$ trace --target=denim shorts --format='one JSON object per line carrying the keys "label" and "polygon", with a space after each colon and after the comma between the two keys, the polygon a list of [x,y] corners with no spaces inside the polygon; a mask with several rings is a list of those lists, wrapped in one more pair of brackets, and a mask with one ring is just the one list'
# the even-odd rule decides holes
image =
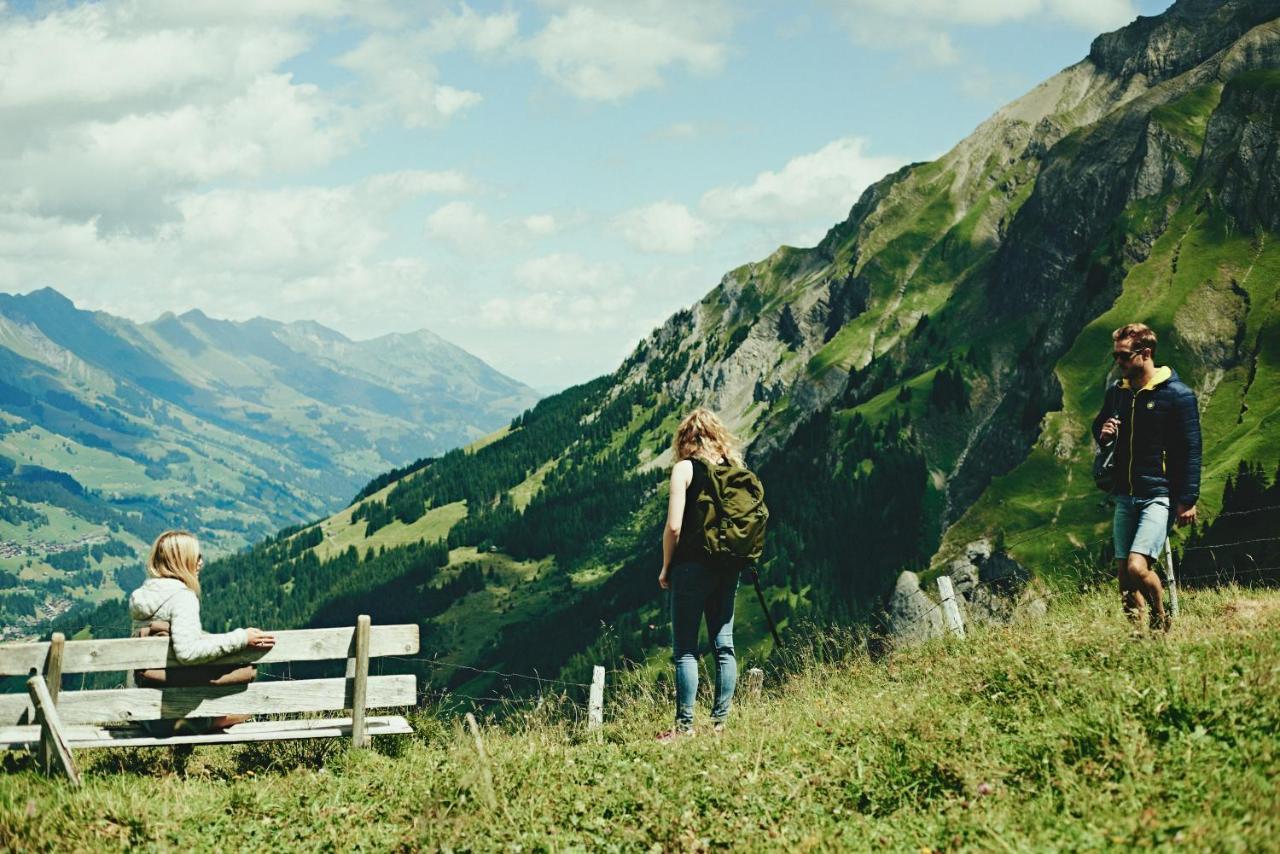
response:
{"label": "denim shorts", "polygon": [[1166,496],[1147,498],[1123,495],[1114,495],[1116,503],[1113,522],[1113,539],[1116,559],[1125,559],[1131,553],[1142,554],[1154,559],[1159,558],[1163,551],[1170,527],[1170,499]]}

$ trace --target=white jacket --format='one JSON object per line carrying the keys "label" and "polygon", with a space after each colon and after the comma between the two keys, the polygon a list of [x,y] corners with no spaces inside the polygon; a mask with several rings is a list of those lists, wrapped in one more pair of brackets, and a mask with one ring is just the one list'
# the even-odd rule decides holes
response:
{"label": "white jacket", "polygon": [[241,628],[222,634],[210,634],[203,632],[200,617],[200,601],[196,594],[177,578],[148,578],[142,586],[133,591],[129,600],[129,608],[134,630],[144,627],[155,621],[167,621],[170,625],[170,636],[174,657],[183,664],[194,664],[213,659],[246,648],[248,644],[247,629]]}

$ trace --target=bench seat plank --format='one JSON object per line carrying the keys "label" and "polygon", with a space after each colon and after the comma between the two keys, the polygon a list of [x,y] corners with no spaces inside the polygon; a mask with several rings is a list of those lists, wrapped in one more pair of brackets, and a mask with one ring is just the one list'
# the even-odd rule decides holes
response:
{"label": "bench seat plank", "polygon": [[[63,648],[62,673],[108,672],[183,666],[171,655],[169,638],[118,638],[112,639],[66,641]],[[208,663],[225,664],[263,664],[341,659],[353,656],[355,627],[275,631],[276,643],[270,651],[245,649]],[[419,649],[419,627],[415,624],[371,626],[369,657],[416,655]],[[50,642],[0,644],[0,676],[17,675],[25,676],[43,671],[49,654]]]}
{"label": "bench seat plank", "polygon": [[[151,736],[137,726],[110,728],[87,726],[68,727],[68,745],[73,749],[120,747],[173,746],[183,744],[224,744],[339,737],[350,738],[352,731],[352,718],[344,718],[281,721],[253,721],[231,727],[222,732],[196,735],[181,735],[159,738]],[[40,725],[0,727],[0,748],[33,748],[40,743]],[[368,736],[412,734],[412,727],[403,716],[370,716],[365,718]]]}
{"label": "bench seat plank", "polygon": [[[235,714],[273,714],[335,711],[352,708],[353,680],[341,678],[256,682],[240,686],[176,688],[133,688],[63,692],[56,706],[64,724],[94,724],[189,717],[212,717]],[[365,708],[380,708],[416,705],[416,677],[411,675],[369,677]],[[0,694],[0,726],[33,722],[33,709],[28,696]]]}

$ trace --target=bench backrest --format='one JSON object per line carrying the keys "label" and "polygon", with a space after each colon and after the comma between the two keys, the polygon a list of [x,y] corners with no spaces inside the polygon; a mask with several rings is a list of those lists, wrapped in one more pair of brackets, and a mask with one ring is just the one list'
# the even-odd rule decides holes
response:
{"label": "bench backrest", "polygon": [[[258,681],[244,686],[133,688],[60,692],[56,699],[59,714],[65,724],[97,724],[113,722],[245,714],[266,714],[334,711],[353,707],[354,673],[344,678]],[[176,669],[183,667],[172,656],[168,637],[67,641],[60,646],[60,674],[163,668]],[[243,650],[205,664],[263,664],[355,658],[356,627],[277,631],[275,646],[269,650]],[[0,644],[0,676],[26,676],[49,673],[55,643]],[[416,701],[416,677],[407,675],[368,677],[363,709],[415,705]],[[413,655],[419,651],[419,630],[417,624],[369,626],[368,656]],[[0,694],[0,726],[33,722],[34,710],[28,694]]]}

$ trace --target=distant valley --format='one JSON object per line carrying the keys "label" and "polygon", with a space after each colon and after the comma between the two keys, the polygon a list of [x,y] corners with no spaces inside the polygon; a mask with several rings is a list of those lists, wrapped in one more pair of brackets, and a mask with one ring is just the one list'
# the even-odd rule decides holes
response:
{"label": "distant valley", "polygon": [[140,324],[101,312],[83,311],[52,288],[20,296],[0,294],[0,625],[9,637],[27,631],[34,619],[55,616],[79,601],[112,598],[135,583],[141,556],[155,533],[172,526],[196,530],[212,555],[227,554],[284,526],[321,517],[343,506],[374,474],[458,447],[500,428],[538,399],[538,393],[430,332],[392,334],[359,343],[314,322],[283,323],[261,318],[240,322],[213,319],[196,310]]}

